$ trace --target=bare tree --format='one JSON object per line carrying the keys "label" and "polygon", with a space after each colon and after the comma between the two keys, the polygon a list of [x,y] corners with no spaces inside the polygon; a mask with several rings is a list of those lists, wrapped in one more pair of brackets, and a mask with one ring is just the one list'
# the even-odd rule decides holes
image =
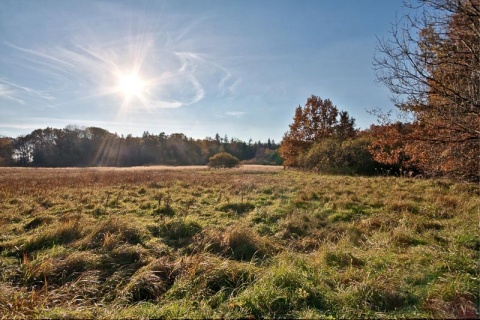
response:
{"label": "bare tree", "polygon": [[[388,39],[379,39],[374,64],[377,75],[377,80],[385,84],[392,94],[392,100],[400,110],[412,116],[416,130],[405,139],[418,141],[417,151],[426,150],[429,156],[422,155],[427,165],[429,157],[435,160],[435,170],[441,170],[455,166],[475,166],[479,155],[480,129],[480,0],[418,0],[417,5],[406,4],[414,11],[393,24],[391,35]],[[444,157],[439,162],[439,153]],[[471,173],[475,174],[473,170],[466,170]],[[449,163],[445,167],[442,163]]]}

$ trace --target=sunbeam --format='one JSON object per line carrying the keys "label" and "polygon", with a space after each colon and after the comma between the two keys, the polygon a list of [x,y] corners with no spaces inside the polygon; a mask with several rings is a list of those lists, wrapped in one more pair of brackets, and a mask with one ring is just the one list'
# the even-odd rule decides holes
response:
{"label": "sunbeam", "polygon": [[[238,74],[226,66],[232,58],[215,49],[225,41],[205,32],[211,17],[176,17],[165,13],[167,9],[147,1],[132,10],[128,7],[114,3],[95,3],[98,14],[79,19],[75,11],[58,17],[64,22],[62,28],[44,30],[50,37],[28,42],[18,37],[5,39],[0,45],[4,52],[0,59],[0,99],[19,106],[34,108],[35,116],[41,116],[46,108],[60,117],[79,119],[86,114],[95,115],[95,119],[125,124],[156,119],[163,123],[172,123],[174,115],[187,114],[189,118],[194,113],[184,110],[172,110],[193,106],[206,112],[222,99],[234,96],[231,87],[240,80]],[[196,117],[192,122],[201,121]]]}

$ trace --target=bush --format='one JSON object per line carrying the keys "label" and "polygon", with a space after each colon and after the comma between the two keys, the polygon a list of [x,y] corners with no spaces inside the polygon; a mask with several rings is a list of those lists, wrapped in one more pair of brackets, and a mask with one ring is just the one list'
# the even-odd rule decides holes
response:
{"label": "bush", "polygon": [[239,164],[239,159],[226,152],[221,152],[209,158],[209,161],[208,166],[212,168],[230,168],[237,167]]}
{"label": "bush", "polygon": [[369,140],[365,138],[360,138],[342,141],[335,138],[318,140],[308,151],[300,156],[299,161],[300,165],[307,169],[324,173],[337,174],[363,174],[370,175],[375,173],[375,167],[381,166],[374,161],[367,148],[370,144]]}

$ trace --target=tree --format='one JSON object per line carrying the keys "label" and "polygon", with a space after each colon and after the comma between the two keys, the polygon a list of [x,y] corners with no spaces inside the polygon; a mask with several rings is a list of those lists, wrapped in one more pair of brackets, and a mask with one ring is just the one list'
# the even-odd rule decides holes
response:
{"label": "tree", "polygon": [[415,130],[415,126],[408,123],[397,122],[395,123],[380,125],[372,125],[368,131],[367,136],[371,137],[373,140],[368,147],[368,149],[375,161],[389,166],[393,169],[400,169],[404,171],[415,169],[418,167],[418,163],[410,156],[411,152],[408,147],[407,138]]}
{"label": "tree", "polygon": [[339,114],[340,117],[338,123],[335,128],[336,132],[335,131],[336,136],[340,138],[341,139],[345,139],[352,138],[356,136],[355,123],[355,119],[351,118],[346,111],[341,111]]}
{"label": "tree", "polygon": [[13,161],[13,157],[12,159],[13,153],[13,139],[8,137],[0,137],[0,166],[10,166]]}
{"label": "tree", "polygon": [[20,136],[14,139],[14,147],[13,156],[15,163],[21,166],[30,166],[33,160],[33,155],[35,148],[35,144],[32,142],[31,135],[27,135],[25,136]]}
{"label": "tree", "polygon": [[307,150],[310,144],[306,139],[303,130],[304,125],[305,127],[305,121],[302,108],[299,105],[296,109],[294,118],[293,119],[293,123],[289,125],[290,129],[289,131],[285,133],[281,144],[280,151],[281,155],[284,159],[284,166],[298,166],[298,157],[303,151]]}
{"label": "tree", "polygon": [[374,65],[377,71],[377,79],[386,85],[393,94],[392,98],[396,106],[411,118],[415,127],[409,135],[405,136],[406,146],[423,170],[434,173],[438,172],[478,178],[479,174],[478,167],[480,135],[480,2],[476,0],[419,0],[419,8],[423,9],[420,16],[406,15],[402,24],[398,23],[394,25],[391,38],[387,40],[379,40]]}
{"label": "tree", "polygon": [[[310,147],[318,140],[332,137],[345,138],[355,136],[355,131],[354,126],[355,120],[348,116],[347,112],[343,111],[339,113],[337,107],[333,105],[332,101],[328,99],[324,100],[317,96],[312,95],[307,101],[304,108],[298,106],[295,112],[293,123],[289,125],[289,131],[285,133],[280,149],[281,156],[285,159],[284,165],[289,166],[300,166],[298,161],[301,154],[307,152]],[[337,118],[340,114],[340,122]]]}
{"label": "tree", "polygon": [[209,158],[209,161],[208,166],[214,168],[231,168],[235,167],[239,165],[239,161],[237,158],[226,152],[221,152]]}
{"label": "tree", "polygon": [[46,129],[39,129],[35,130],[28,136],[31,140],[34,145],[33,154],[32,152],[34,165],[39,166],[46,166],[46,167],[54,165],[54,161],[56,145],[57,134],[58,130],[56,129],[46,127]]}

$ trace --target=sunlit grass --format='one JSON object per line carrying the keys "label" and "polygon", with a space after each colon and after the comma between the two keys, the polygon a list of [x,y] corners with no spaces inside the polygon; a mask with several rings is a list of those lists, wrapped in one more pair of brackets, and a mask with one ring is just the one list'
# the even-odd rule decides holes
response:
{"label": "sunlit grass", "polygon": [[402,317],[465,318],[478,316],[479,288],[477,263],[479,259],[480,239],[478,232],[478,185],[444,180],[420,180],[390,177],[326,176],[275,168],[247,167],[228,170],[145,168],[132,169],[1,169],[0,192],[0,226],[1,282],[0,313],[7,317],[74,318],[96,317],[107,318],[231,318],[260,317],[315,318]]}

